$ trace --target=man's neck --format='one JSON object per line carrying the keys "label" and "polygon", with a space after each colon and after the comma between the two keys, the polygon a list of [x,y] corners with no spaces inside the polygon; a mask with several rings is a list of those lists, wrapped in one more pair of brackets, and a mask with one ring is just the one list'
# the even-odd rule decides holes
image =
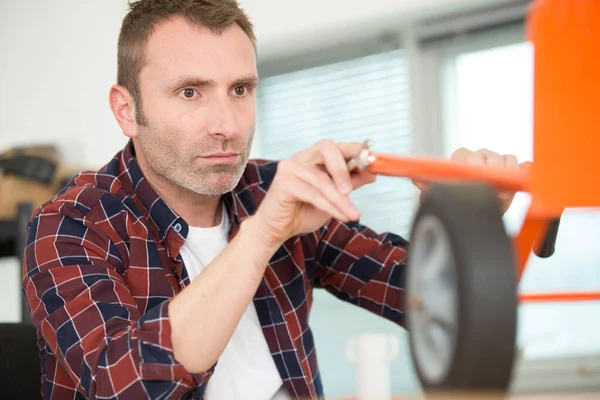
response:
{"label": "man's neck", "polygon": [[160,197],[180,216],[191,226],[204,228],[216,226],[220,224],[222,215],[221,203],[221,196],[208,196],[199,194],[166,181],[163,177],[157,176],[146,176],[150,184]]}

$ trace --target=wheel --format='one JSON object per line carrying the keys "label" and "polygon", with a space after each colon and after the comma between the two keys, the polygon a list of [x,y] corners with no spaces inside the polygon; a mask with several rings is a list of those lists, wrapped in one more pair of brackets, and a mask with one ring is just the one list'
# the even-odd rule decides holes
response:
{"label": "wheel", "polygon": [[459,185],[437,184],[425,192],[412,227],[410,249],[406,273],[407,317],[410,351],[416,374],[426,395],[431,396],[448,393],[480,393],[505,395],[509,388],[515,355],[517,310],[517,292],[516,269],[512,246],[504,228],[499,200],[494,190],[482,185]]}

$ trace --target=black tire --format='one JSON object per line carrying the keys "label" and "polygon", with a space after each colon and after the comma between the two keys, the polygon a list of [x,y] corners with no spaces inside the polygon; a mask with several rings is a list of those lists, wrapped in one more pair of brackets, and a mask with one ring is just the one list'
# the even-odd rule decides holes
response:
{"label": "black tire", "polygon": [[[504,396],[509,390],[516,350],[517,307],[517,287],[515,261],[511,242],[507,235],[503,224],[501,207],[496,192],[487,186],[470,184],[439,184],[433,186],[423,194],[421,204],[413,223],[407,270],[407,325],[411,355],[417,376],[427,397],[449,394],[470,394]],[[434,321],[432,314],[423,313],[423,299],[418,296],[423,287],[429,287],[434,297],[453,300],[436,304],[445,304],[438,309],[450,310],[451,323],[436,329],[451,333],[446,347],[434,347],[434,339],[424,348],[424,332],[435,339],[431,329],[423,330],[424,321]],[[435,238],[434,231],[426,226],[442,228],[436,232],[444,236],[445,247],[449,252],[436,254],[448,254],[446,262],[431,265],[447,265],[437,270],[428,268],[446,279],[447,291],[451,290],[452,295],[444,297],[429,277],[418,285],[419,273],[428,273],[422,255],[432,255],[426,248]],[[430,373],[436,369],[426,370],[424,353],[435,349],[446,349],[446,369]],[[424,267],[420,272],[418,262]]]}

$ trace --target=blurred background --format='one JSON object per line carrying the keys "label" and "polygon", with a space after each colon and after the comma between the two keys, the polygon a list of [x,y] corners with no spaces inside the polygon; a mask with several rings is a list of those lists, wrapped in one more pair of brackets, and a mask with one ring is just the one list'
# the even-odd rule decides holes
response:
{"label": "blurred background", "polygon": [[[530,1],[482,0],[372,0],[368,2],[336,0],[245,0],[240,2],[254,23],[258,40],[260,87],[258,93],[258,124],[252,156],[279,160],[323,138],[345,141],[374,140],[373,150],[407,155],[448,156],[459,146],[516,154],[520,161],[532,160],[532,133],[533,53],[523,28]],[[108,89],[116,80],[116,42],[127,4],[125,0],[59,0],[50,2],[38,0],[0,0],[0,153],[19,146],[53,146],[61,163],[97,169],[107,162],[126,142],[108,106]],[[512,386],[516,393],[600,388],[600,303],[582,303],[524,304],[519,306],[519,357]],[[420,391],[410,360],[405,332],[390,323],[336,299],[324,292],[317,291],[311,317],[326,397],[335,398],[355,395],[355,365],[348,360],[346,342],[366,332],[390,335],[399,341],[398,355],[388,364],[393,394],[410,395]],[[520,286],[520,292],[600,289],[600,213],[567,210],[562,220],[554,256],[544,260],[532,256]],[[376,184],[361,189],[352,196],[364,215],[363,223],[379,231],[393,231],[408,238],[418,194],[412,184],[404,179],[379,177]],[[22,319],[19,257],[5,249],[0,258],[0,322],[16,322]],[[520,193],[504,219],[508,232],[518,231],[530,198]],[[0,224],[0,240],[13,246],[12,225]],[[0,201],[0,216],[12,214],[14,204]],[[7,189],[0,187],[0,198],[8,196]]]}

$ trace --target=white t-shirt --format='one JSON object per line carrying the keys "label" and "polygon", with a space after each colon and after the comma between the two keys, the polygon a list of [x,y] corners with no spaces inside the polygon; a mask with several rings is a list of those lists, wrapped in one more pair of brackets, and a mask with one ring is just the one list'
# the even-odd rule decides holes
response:
{"label": "white t-shirt", "polygon": [[[243,315],[236,329],[218,361],[213,375],[209,380],[205,393],[206,400],[240,399],[249,400],[286,400],[290,398],[272,357],[262,330],[253,302],[251,301]],[[227,236],[229,226],[225,206],[223,212],[221,224],[214,227],[206,228],[190,227],[187,238],[181,249],[181,254],[191,282],[195,279],[218,255],[228,245]]]}

